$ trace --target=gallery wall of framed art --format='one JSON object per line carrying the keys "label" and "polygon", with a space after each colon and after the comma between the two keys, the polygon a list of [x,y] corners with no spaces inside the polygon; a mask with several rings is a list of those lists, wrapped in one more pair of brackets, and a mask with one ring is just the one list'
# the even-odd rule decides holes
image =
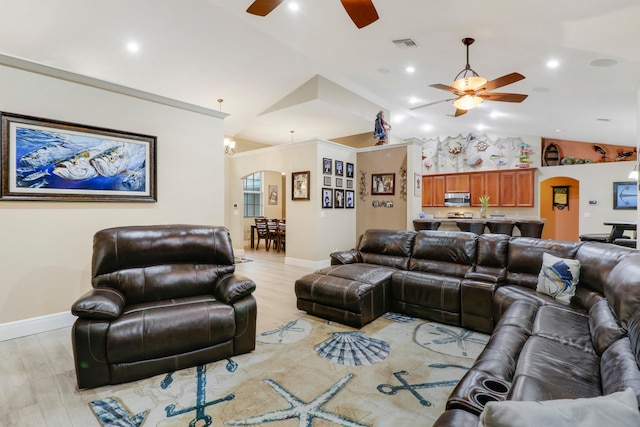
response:
{"label": "gallery wall of framed art", "polygon": [[351,209],[355,208],[355,197],[354,184],[355,164],[350,162],[328,158],[322,158],[323,184],[322,192],[321,196],[323,209]]}

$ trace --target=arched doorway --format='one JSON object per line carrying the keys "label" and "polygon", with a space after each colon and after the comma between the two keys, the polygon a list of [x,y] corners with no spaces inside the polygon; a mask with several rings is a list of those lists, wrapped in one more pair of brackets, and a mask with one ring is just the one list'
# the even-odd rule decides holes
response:
{"label": "arched doorway", "polygon": [[[579,202],[580,184],[578,180],[567,177],[554,177],[540,182],[540,217],[545,219],[545,225],[543,231],[542,238],[546,239],[570,241],[579,241],[579,223],[580,219]],[[568,187],[568,205],[561,209],[554,207],[554,198],[553,187]]]}

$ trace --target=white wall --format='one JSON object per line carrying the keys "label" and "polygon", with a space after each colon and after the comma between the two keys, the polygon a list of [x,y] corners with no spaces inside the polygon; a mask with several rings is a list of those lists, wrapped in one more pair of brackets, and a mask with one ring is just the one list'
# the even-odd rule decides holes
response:
{"label": "white wall", "polygon": [[[134,96],[123,95],[115,85],[105,84],[107,90],[98,88],[102,82],[40,66],[33,66],[37,73],[18,68],[29,68],[29,64],[21,62],[19,67],[0,56],[0,111],[34,116],[157,136],[157,203],[67,202],[0,201],[0,264],[2,297],[0,301],[0,340],[2,324],[69,311],[73,302],[90,288],[90,268],[93,233],[106,227],[143,224],[186,223],[222,225],[224,221],[224,185],[215,185],[224,182],[223,140],[224,114],[177,102],[173,104],[148,100],[161,98],[133,91]],[[73,83],[74,78],[90,84]],[[64,79],[52,77],[48,74],[63,76]]]}
{"label": "white wall", "polygon": [[[287,241],[285,263],[315,267],[326,265],[330,252],[337,249],[347,249],[353,246],[356,237],[355,230],[355,218],[358,205],[356,200],[356,209],[321,209],[321,188],[323,187],[322,158],[328,158],[356,164],[356,153],[354,149],[323,140],[305,142],[283,145],[237,154],[226,158],[226,183],[227,187],[226,212],[226,223],[230,229],[236,253],[244,249],[240,247],[245,235],[245,225],[242,208],[242,177],[260,170],[279,171],[286,174],[287,199],[286,203]],[[291,201],[291,172],[310,171],[310,200]],[[237,203],[238,209],[232,207]],[[331,176],[335,183],[335,175]]]}

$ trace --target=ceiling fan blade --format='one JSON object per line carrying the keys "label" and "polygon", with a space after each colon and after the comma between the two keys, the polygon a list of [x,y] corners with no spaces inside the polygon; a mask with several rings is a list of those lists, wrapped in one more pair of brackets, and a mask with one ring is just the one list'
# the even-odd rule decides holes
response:
{"label": "ceiling fan blade", "polygon": [[480,94],[480,93],[496,89],[516,82],[524,79],[526,77],[518,73],[511,73],[488,82],[480,88],[476,90],[476,94]]}
{"label": "ceiling fan blade", "polygon": [[465,95],[465,93],[451,86],[446,85],[442,84],[431,84],[433,85],[429,85],[434,88],[443,90],[448,92],[453,93],[459,96],[461,96]]}
{"label": "ceiling fan blade", "polygon": [[512,102],[519,103],[524,101],[528,96],[523,94],[503,93],[499,93],[493,92],[495,93],[484,93],[477,95],[485,100],[491,101]]}
{"label": "ceiling fan blade", "polygon": [[409,110],[414,110],[434,105],[441,103],[453,101],[458,98],[453,98],[449,99],[441,100],[425,104],[409,108],[411,109]]}
{"label": "ceiling fan blade", "polygon": [[266,16],[285,0],[255,0],[249,7],[246,12],[256,15],[261,16]]}
{"label": "ceiling fan blade", "polygon": [[372,0],[340,0],[343,6],[354,23],[358,28],[362,28],[374,22],[379,19],[378,14]]}
{"label": "ceiling fan blade", "polygon": [[467,113],[468,110],[456,109],[456,111],[454,117],[458,117]]}

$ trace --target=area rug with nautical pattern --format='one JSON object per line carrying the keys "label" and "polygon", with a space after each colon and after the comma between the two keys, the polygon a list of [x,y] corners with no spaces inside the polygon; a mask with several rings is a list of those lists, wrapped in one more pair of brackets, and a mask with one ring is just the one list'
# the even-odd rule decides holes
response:
{"label": "area rug with nautical pattern", "polygon": [[122,385],[104,387],[95,390],[99,398],[88,403],[103,427],[154,426],[231,426],[318,427],[322,426],[373,427],[431,426],[445,408],[447,398],[457,383],[471,366],[488,341],[488,336],[460,328],[389,313],[359,330],[306,315],[258,336],[255,352]]}

